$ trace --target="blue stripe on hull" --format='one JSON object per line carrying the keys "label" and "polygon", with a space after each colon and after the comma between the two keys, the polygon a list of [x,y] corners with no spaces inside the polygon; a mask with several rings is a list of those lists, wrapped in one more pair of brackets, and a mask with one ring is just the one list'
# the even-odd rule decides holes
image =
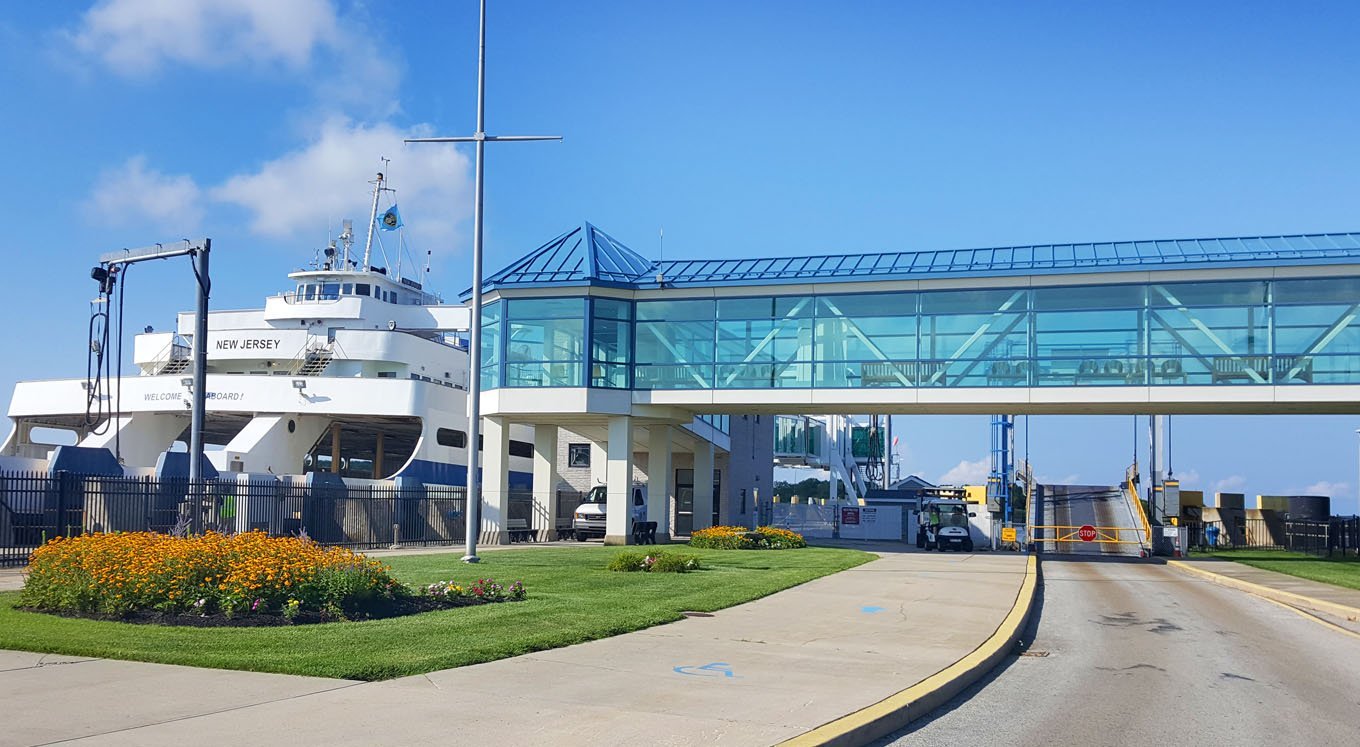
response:
{"label": "blue stripe on hull", "polygon": [[[418,459],[414,459],[393,477],[407,481],[429,484],[467,486],[467,469],[465,465],[451,464]],[[509,474],[509,489],[514,490],[532,490],[533,473],[511,470]]]}

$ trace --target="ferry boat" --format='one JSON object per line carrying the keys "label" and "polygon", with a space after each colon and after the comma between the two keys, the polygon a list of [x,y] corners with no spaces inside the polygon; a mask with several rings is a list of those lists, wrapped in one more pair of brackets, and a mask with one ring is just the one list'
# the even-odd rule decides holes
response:
{"label": "ferry boat", "polygon": [[[207,458],[218,473],[333,474],[350,484],[371,479],[417,485],[466,485],[468,463],[467,410],[469,308],[446,303],[419,280],[372,263],[375,232],[399,231],[402,223],[394,205],[380,215],[379,198],[386,190],[381,172],[374,182],[373,205],[362,255],[355,251],[351,221],[310,267],[288,274],[289,288],[266,299],[263,308],[213,311],[208,315],[205,442]],[[106,378],[91,376],[18,383],[8,413],[14,427],[0,449],[0,469],[101,471],[90,460],[114,464],[126,475],[179,476],[188,467],[182,444],[188,441],[193,312],[179,313],[176,331],[159,332],[149,328],[132,339],[134,375]],[[531,488],[533,427],[511,427],[510,488]],[[86,464],[52,465],[59,434],[80,448],[63,450]]]}

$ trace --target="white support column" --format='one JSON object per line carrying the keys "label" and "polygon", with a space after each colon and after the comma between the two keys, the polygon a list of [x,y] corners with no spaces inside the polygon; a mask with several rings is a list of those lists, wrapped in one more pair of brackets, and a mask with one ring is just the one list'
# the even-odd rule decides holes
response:
{"label": "white support column", "polygon": [[483,421],[482,482],[481,544],[509,544],[509,535],[505,528],[508,506],[508,473],[509,423],[502,417],[484,417]]}
{"label": "white support column", "polygon": [[607,488],[606,521],[605,545],[623,545],[631,543],[631,530],[633,466],[632,420],[630,416],[614,416],[609,418],[608,431],[606,481]]}
{"label": "white support column", "polygon": [[556,519],[558,508],[557,486],[559,482],[557,466],[558,426],[540,424],[535,427],[533,474],[533,528],[539,540],[548,541],[557,539]]}
{"label": "white support column", "polygon": [[715,498],[713,488],[714,448],[711,442],[703,442],[696,446],[694,454],[693,530],[711,527]]}
{"label": "white support column", "polygon": [[607,470],[608,454],[605,445],[592,441],[590,445],[591,463],[590,461],[591,477],[591,487],[598,485],[604,485],[607,481]]}
{"label": "white support column", "polygon": [[670,516],[673,487],[672,447],[673,433],[672,427],[668,425],[653,425],[648,427],[649,433],[649,447],[647,463],[648,492],[647,520],[657,522],[656,541],[660,544],[670,543],[671,538]]}

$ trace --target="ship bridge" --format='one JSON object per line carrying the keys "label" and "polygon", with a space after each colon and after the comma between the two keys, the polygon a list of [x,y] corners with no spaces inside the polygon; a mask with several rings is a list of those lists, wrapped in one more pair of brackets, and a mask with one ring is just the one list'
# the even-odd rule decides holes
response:
{"label": "ship bridge", "polygon": [[648,260],[598,228],[584,222],[484,279],[482,409],[493,423],[607,422],[611,441],[631,438],[632,427],[665,428],[712,414],[969,413],[1352,413],[1360,411],[1360,234],[1352,233],[1016,246],[978,249],[709,260]]}

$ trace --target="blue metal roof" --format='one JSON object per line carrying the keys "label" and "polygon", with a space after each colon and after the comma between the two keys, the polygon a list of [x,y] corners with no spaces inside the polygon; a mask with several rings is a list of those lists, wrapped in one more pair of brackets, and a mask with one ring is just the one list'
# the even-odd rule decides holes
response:
{"label": "blue metal roof", "polygon": [[618,241],[589,223],[585,222],[543,245],[528,255],[484,280],[484,289],[513,285],[524,286],[586,283],[631,285],[636,279],[647,275],[653,266],[652,262],[642,257]]}
{"label": "blue metal roof", "polygon": [[1360,233],[1305,234],[1284,236],[1166,240],[1019,246],[997,248],[741,259],[649,261],[588,223],[554,239],[517,262],[486,279],[484,288],[595,284],[623,287],[657,287],[659,274],[667,286],[753,285],[808,282],[840,282],[923,278],[1131,271],[1213,266],[1266,266],[1360,262]]}

